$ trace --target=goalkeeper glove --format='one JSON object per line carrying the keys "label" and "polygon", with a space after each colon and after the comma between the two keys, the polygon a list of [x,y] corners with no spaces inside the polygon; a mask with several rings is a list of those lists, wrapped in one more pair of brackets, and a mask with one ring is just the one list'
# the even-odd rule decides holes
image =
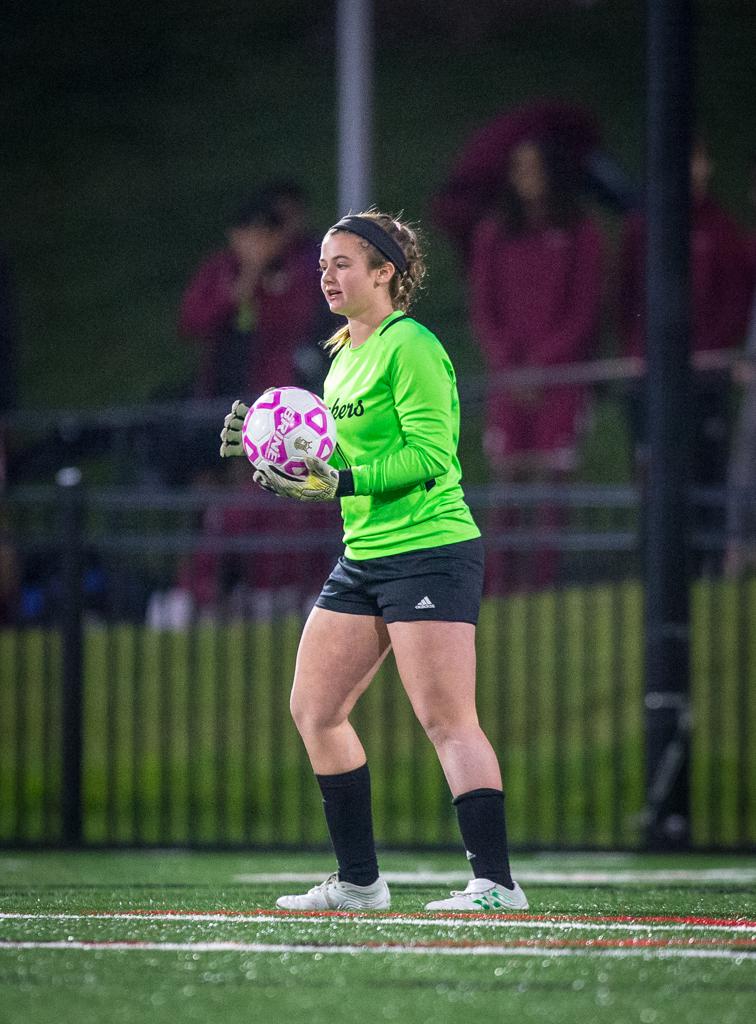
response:
{"label": "goalkeeper glove", "polygon": [[355,494],[351,470],[338,471],[319,458],[310,456],[304,459],[308,472],[305,477],[293,477],[271,464],[264,464],[254,473],[254,480],[265,489],[279,495],[302,501],[328,501],[340,497]]}
{"label": "goalkeeper glove", "polygon": [[221,441],[220,452],[221,457],[241,456],[245,454],[242,442],[242,428],[249,408],[242,402],[236,399],[232,406],[231,412],[225,416],[223,429],[220,434]]}

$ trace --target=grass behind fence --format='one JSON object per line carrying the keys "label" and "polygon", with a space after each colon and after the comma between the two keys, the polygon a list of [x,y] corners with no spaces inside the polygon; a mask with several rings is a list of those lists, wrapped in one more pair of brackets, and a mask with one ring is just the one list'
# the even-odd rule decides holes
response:
{"label": "grass behind fence", "polygon": [[[160,633],[140,625],[90,626],[86,631],[84,677],[84,775],[85,841],[92,843],[318,844],[326,842],[318,792],[286,705],[301,622],[294,616],[274,621],[200,625],[186,633]],[[629,581],[485,601],[478,634],[480,716],[503,761],[512,843],[545,846],[632,846],[640,843],[644,783],[642,595],[640,584]],[[700,845],[736,846],[756,842],[756,753],[750,740],[756,725],[756,639],[748,626],[756,606],[756,584],[706,583],[692,588],[692,780],[693,840]],[[38,629],[0,634],[0,840],[53,841],[60,826],[59,803],[61,643],[56,632]],[[391,845],[456,843],[456,831],[448,792],[433,750],[413,716],[390,660],[358,705],[353,718],[372,765],[377,836]]]}
{"label": "grass behind fence", "polygon": [[[325,842],[320,799],[286,706],[300,624],[294,617],[277,622],[201,627],[191,634],[161,634],[128,626],[91,638],[87,650],[86,802],[89,841],[128,841],[133,833],[133,803],[139,807],[138,839],[151,843],[198,841],[277,843]],[[504,761],[512,837],[521,843],[606,845],[638,842],[638,830],[632,819],[642,801],[641,714],[641,672],[635,640],[617,657],[612,632],[620,599],[623,627],[638,636],[641,610],[637,585],[615,589],[609,586],[487,601],[480,627],[479,705],[481,717]],[[368,749],[373,775],[377,835],[393,845],[455,842],[457,833],[447,788],[434,751],[413,716],[392,661],[388,661],[358,707],[353,720]],[[115,702],[101,681],[108,676],[108,661],[115,665],[126,698]],[[620,720],[615,685],[628,691]],[[615,770],[622,776],[622,793],[616,802]]]}

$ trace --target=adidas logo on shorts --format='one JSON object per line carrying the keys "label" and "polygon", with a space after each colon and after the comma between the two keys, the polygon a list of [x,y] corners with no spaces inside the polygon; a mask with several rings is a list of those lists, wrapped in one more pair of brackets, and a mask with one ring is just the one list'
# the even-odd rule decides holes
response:
{"label": "adidas logo on shorts", "polygon": [[435,605],[426,594],[414,607],[418,610],[435,609]]}

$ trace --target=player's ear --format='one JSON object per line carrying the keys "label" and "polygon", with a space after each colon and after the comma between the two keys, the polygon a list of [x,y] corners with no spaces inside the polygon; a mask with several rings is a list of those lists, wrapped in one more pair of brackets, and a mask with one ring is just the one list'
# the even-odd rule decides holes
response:
{"label": "player's ear", "polygon": [[375,282],[376,286],[388,284],[395,272],[395,268],[393,264],[389,262],[386,262],[379,267],[376,275]]}

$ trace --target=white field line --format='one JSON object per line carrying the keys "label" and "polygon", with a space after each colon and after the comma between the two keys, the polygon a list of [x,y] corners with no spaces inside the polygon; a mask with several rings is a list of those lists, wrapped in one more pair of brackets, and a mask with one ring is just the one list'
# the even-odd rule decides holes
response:
{"label": "white field line", "polygon": [[[675,870],[667,869],[604,871],[586,870],[562,871],[534,869],[514,871],[519,883],[566,885],[589,885],[683,883],[701,884],[730,882],[746,884],[756,882],[756,867],[752,868],[686,869]],[[382,876],[388,883],[416,885],[444,884],[448,885],[465,884],[470,878],[462,871],[418,871],[383,871]],[[302,872],[259,873],[239,874],[232,876],[235,882],[251,884],[264,884],[321,882],[328,872]]]}
{"label": "white field line", "polygon": [[756,925],[748,924],[630,922],[533,919],[495,916],[483,919],[437,918],[408,916],[374,917],[343,917],[213,912],[165,913],[153,911],[142,913],[117,912],[67,913],[43,913],[0,912],[0,920],[17,921],[93,921],[169,922],[178,925],[185,923],[242,923],[250,925],[265,924],[323,924],[331,928],[336,924],[351,926],[362,923],[386,926],[430,926],[436,928],[525,928],[545,930],[585,931],[664,932],[700,932],[756,935]]}
{"label": "white field line", "polygon": [[0,941],[0,950],[42,950],[136,952],[222,953],[227,952],[250,953],[324,955],[340,954],[352,956],[365,953],[387,955],[497,956],[556,957],[642,957],[646,959],[720,959],[737,961],[756,960],[756,952],[708,949],[662,948],[559,948],[531,946],[525,947],[494,945],[455,947],[411,945],[387,945],[365,946],[357,945],[276,944],[233,942],[89,942],[65,941]]}

